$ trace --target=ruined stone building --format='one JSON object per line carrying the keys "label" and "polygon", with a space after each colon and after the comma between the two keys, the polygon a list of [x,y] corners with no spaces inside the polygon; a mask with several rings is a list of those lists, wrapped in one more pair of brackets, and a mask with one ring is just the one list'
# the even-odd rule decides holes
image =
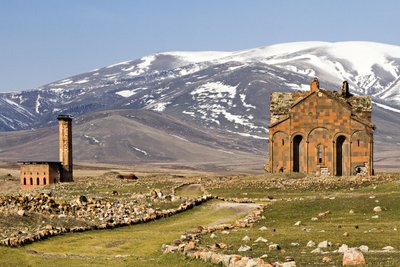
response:
{"label": "ruined stone building", "polygon": [[32,189],[50,184],[61,182],[72,182],[73,180],[72,142],[72,117],[65,115],[58,115],[59,127],[59,152],[60,160],[59,162],[37,161],[21,162],[20,179],[21,188],[24,190]]}
{"label": "ruined stone building", "polygon": [[277,92],[271,93],[269,138],[269,172],[298,172],[311,173],[319,175],[331,175],[344,176],[362,173],[369,175],[373,175],[373,132],[374,126],[371,121],[372,104],[370,96],[354,96],[349,93],[348,82],[343,82],[341,92],[323,90],[319,88],[319,81],[315,78],[311,83],[309,91],[288,93]]}

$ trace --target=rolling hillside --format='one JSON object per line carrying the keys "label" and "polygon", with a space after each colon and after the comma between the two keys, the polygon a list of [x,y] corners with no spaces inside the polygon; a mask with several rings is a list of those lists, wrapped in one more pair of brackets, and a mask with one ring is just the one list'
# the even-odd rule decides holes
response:
{"label": "rolling hillside", "polygon": [[269,94],[274,91],[308,90],[310,80],[315,76],[319,77],[321,88],[338,91],[343,79],[348,80],[352,94],[367,94],[373,97],[373,120],[377,127],[375,134],[376,159],[384,166],[392,166],[382,153],[389,158],[400,145],[400,138],[397,133],[400,122],[400,47],[384,44],[364,42],[343,42],[337,43],[315,42],[282,44],[234,52],[166,52],[153,54],[139,59],[119,63],[54,82],[33,90],[0,94],[0,158],[9,159],[36,158],[54,154],[48,153],[47,142],[54,142],[56,138],[54,124],[59,113],[71,114],[76,117],[74,128],[76,159],[110,162],[155,162],[183,160],[196,162],[210,158],[228,160],[231,154],[265,158],[268,133],[269,111]]}

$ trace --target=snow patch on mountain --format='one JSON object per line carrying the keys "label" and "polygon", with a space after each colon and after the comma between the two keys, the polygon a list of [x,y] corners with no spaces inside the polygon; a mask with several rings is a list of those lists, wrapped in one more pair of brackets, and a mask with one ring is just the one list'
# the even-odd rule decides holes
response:
{"label": "snow patch on mountain", "polygon": [[[121,62],[107,66],[106,68],[111,68],[122,65],[127,65],[132,61],[125,61]],[[96,71],[95,69],[94,71]]]}
{"label": "snow patch on mountain", "polygon": [[33,117],[33,114],[27,110],[27,109],[15,102],[9,99],[5,98],[3,98],[4,101],[15,108],[15,110],[16,110],[20,113],[26,115],[24,116],[28,116]]}
{"label": "snow patch on mountain", "polygon": [[40,104],[40,100],[41,98],[40,94],[38,94],[35,105],[35,109],[36,113],[39,113]]}
{"label": "snow patch on mountain", "polygon": [[236,94],[236,90],[237,86],[233,86],[227,85],[221,82],[210,82],[200,86],[196,89],[191,92],[191,95],[194,95],[193,99],[197,98],[205,98],[203,97],[212,98],[221,98],[225,97],[234,98]]}
{"label": "snow patch on mountain", "polygon": [[85,78],[86,79],[79,80],[74,83],[76,84],[83,84],[89,82],[89,79]]}
{"label": "snow patch on mountain", "polygon": [[148,154],[146,151],[136,147],[133,146],[129,146],[136,151],[137,151],[147,156]]}
{"label": "snow patch on mountain", "polygon": [[126,98],[129,97],[130,97],[136,94],[136,90],[124,90],[114,93],[116,94]]}
{"label": "snow patch on mountain", "polygon": [[285,84],[293,90],[308,91],[310,89],[310,85],[304,84],[287,83],[286,83]]}
{"label": "snow patch on mountain", "polygon": [[141,58],[142,63],[137,64],[137,68],[141,69],[143,72],[149,69],[149,68],[151,64],[155,59],[156,57],[153,55],[149,55],[151,56],[148,56]]}
{"label": "snow patch on mountain", "polygon": [[64,88],[50,88],[49,91],[54,93],[57,94],[62,94],[64,90]]}
{"label": "snow patch on mountain", "polygon": [[14,124],[14,120],[11,119],[1,114],[0,115],[0,121],[4,124],[8,126],[12,129],[15,130],[16,128],[12,125]]}
{"label": "snow patch on mountain", "polygon": [[245,118],[244,116],[238,115],[233,114],[223,109],[220,109],[219,112],[221,114],[229,121],[236,123],[234,124],[239,124],[252,128],[258,128],[251,123],[249,119]]}
{"label": "snow patch on mountain", "polygon": [[229,71],[233,71],[247,66],[247,64],[241,64],[243,65],[233,66],[230,67],[226,70]]}
{"label": "snow patch on mountain", "polygon": [[89,143],[96,144],[100,144],[101,142],[97,139],[96,138],[85,134],[84,137],[89,140]]}
{"label": "snow patch on mountain", "polygon": [[[156,56],[154,55],[148,55],[150,56],[142,57],[140,60],[142,61],[135,66],[131,66],[130,68],[125,68],[124,71],[129,71],[130,71],[131,72],[127,73],[127,75],[132,77],[141,75],[148,71],[152,63],[156,58]],[[134,70],[132,71],[129,70]]]}
{"label": "snow patch on mountain", "polygon": [[144,87],[142,88],[137,88],[129,90],[122,90],[114,93],[116,94],[123,97],[127,98],[132,96],[136,94],[138,91],[148,89]]}
{"label": "snow patch on mountain", "polygon": [[[226,107],[218,103],[214,103],[206,101],[201,103],[194,109],[196,112],[201,114],[200,118],[205,121],[209,123],[214,123],[221,126],[222,119],[224,119],[235,124],[234,128],[238,128],[238,126],[245,127],[252,129],[256,129],[260,128],[256,126],[252,123],[253,115],[243,115],[235,114],[231,111],[228,111]],[[185,114],[189,114],[194,116],[195,112],[191,113],[184,111]]]}
{"label": "snow patch on mountain", "polygon": [[170,134],[169,135],[183,141],[188,142],[190,141],[188,140],[187,139],[176,135]]}
{"label": "snow patch on mountain", "polygon": [[181,67],[176,69],[175,71],[178,71],[178,75],[176,76],[183,76],[191,74],[199,71],[203,69],[203,68],[204,67],[199,64],[193,64],[193,65]]}
{"label": "snow patch on mountain", "polygon": [[242,102],[243,106],[247,108],[251,108],[256,109],[256,106],[246,103],[246,94],[239,94],[239,96]]}
{"label": "snow patch on mountain", "polygon": [[198,63],[208,61],[212,61],[214,60],[223,58],[227,56],[231,55],[232,52],[207,51],[201,52],[179,51],[171,51],[173,52],[168,52],[158,53],[161,55],[167,55],[175,57],[179,60],[188,63]]}
{"label": "snow patch on mountain", "polygon": [[266,137],[263,137],[255,135],[250,134],[248,133],[232,132],[233,133],[246,137],[250,137],[256,139],[267,140],[270,138]]}
{"label": "snow patch on mountain", "polygon": [[196,112],[192,111],[183,110],[182,113],[188,115],[192,116],[190,117],[195,117],[195,113]]}
{"label": "snow patch on mountain", "polygon": [[148,106],[146,106],[146,108],[152,110],[160,112],[163,112],[170,103],[171,102],[157,102],[159,103],[152,104]]}
{"label": "snow patch on mountain", "polygon": [[377,105],[377,106],[382,108],[388,110],[398,113],[400,113],[400,110],[398,109],[396,109],[386,105],[374,102],[371,102],[376,105]]}
{"label": "snow patch on mountain", "polygon": [[342,42],[336,43],[328,44],[328,53],[337,58],[343,59],[350,62],[355,70],[361,75],[367,75],[372,74],[372,67],[375,65],[379,65],[389,72],[394,76],[398,76],[398,73],[395,66],[388,60],[388,56],[400,58],[400,48],[397,46],[367,42]]}
{"label": "snow patch on mountain", "polygon": [[74,82],[70,79],[67,79],[63,80],[53,85],[56,86],[62,86],[71,84]]}
{"label": "snow patch on mountain", "polygon": [[288,65],[284,66],[284,68],[290,71],[295,72],[297,73],[306,75],[310,77],[314,77],[316,76],[316,72],[312,69],[308,68],[300,68],[296,66],[292,65]]}

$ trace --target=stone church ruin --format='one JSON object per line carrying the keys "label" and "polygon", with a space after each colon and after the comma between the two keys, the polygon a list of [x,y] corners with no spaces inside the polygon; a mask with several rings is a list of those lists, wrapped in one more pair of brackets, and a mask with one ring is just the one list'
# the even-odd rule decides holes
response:
{"label": "stone church ruin", "polygon": [[20,181],[21,189],[26,190],[42,187],[46,185],[61,182],[73,182],[73,170],[72,147],[72,117],[67,115],[59,115],[58,117],[59,127],[59,156],[60,160],[59,162],[37,161],[21,162],[20,175]]}
{"label": "stone church ruin", "polygon": [[345,80],[342,85],[341,92],[331,91],[320,89],[318,79],[314,78],[311,83],[309,91],[288,93],[276,92],[271,94],[269,137],[269,171],[274,173],[279,172],[301,172],[319,175],[327,175],[346,176],[358,174],[373,175],[373,134],[374,126],[371,121],[372,103],[370,96],[355,96],[350,94],[348,84]]}

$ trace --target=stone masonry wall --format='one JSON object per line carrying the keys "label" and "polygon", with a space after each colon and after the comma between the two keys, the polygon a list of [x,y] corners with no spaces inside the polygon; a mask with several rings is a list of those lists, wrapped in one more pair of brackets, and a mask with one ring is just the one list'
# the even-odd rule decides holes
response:
{"label": "stone masonry wall", "polygon": [[[367,125],[370,121],[370,107],[367,97],[352,97],[350,103],[356,103],[354,107],[347,103],[345,99],[337,99],[336,93],[319,90],[306,92],[299,98],[297,93],[296,101],[285,95],[284,99],[290,99],[292,104],[289,109],[286,104],[282,103],[283,110],[279,110],[278,96],[270,97],[275,100],[273,110],[271,107],[271,112],[277,112],[281,120],[277,121],[277,117],[272,118],[269,133],[269,171],[274,172],[285,172],[296,171],[317,174],[340,175],[340,167],[342,170],[341,175],[354,175],[360,167],[367,167],[367,175],[372,175],[372,147],[373,143],[372,134],[372,126]],[[344,137],[343,146],[337,146],[337,141],[340,136]],[[363,106],[364,101],[368,103]]]}

